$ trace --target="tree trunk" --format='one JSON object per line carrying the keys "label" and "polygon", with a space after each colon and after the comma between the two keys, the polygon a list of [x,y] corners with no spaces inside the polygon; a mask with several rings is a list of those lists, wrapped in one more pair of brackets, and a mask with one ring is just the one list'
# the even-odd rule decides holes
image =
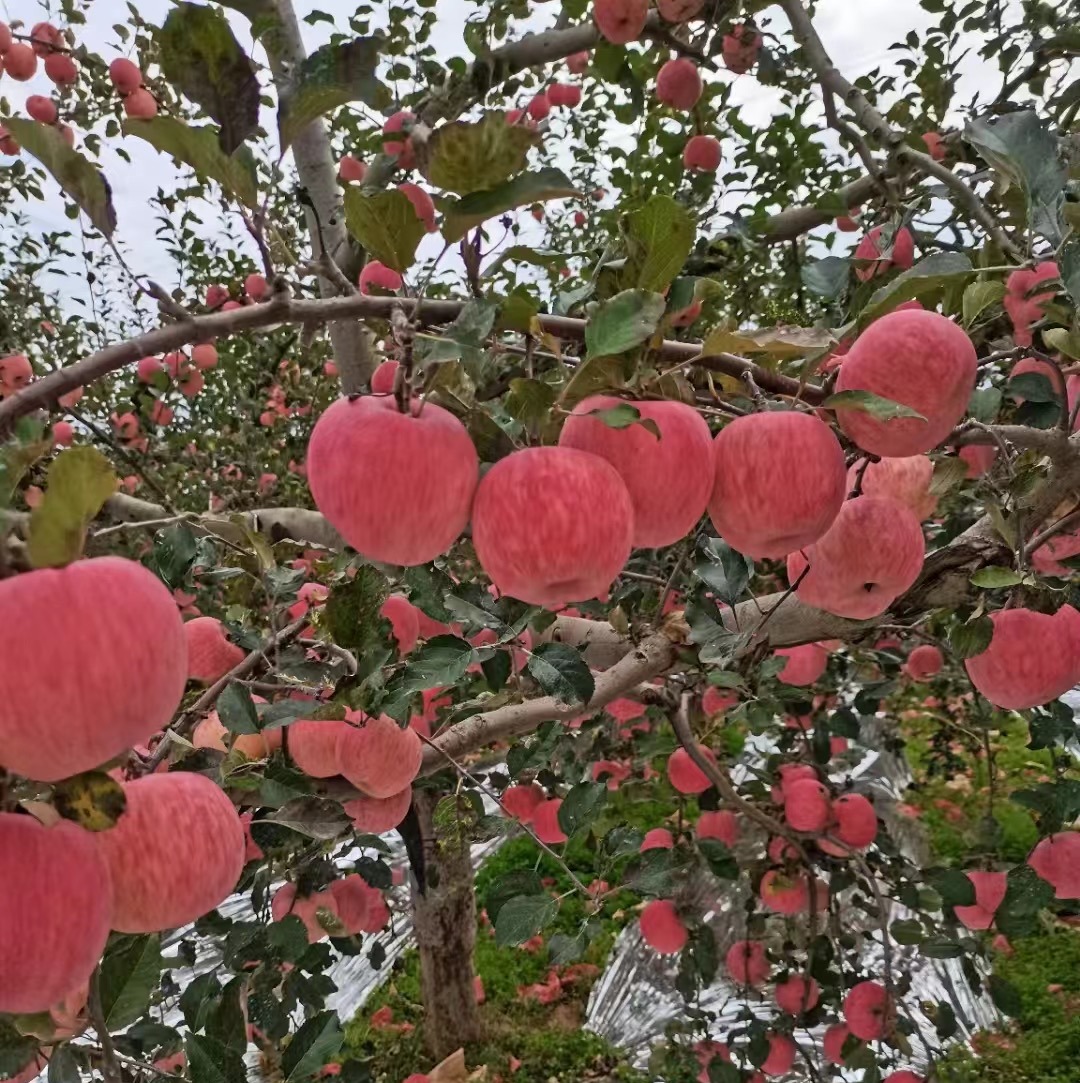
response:
{"label": "tree trunk", "polygon": [[[345,224],[333,153],[326,124],[321,118],[312,121],[297,134],[291,146],[298,176],[310,199],[310,205],[305,207],[305,217],[315,258],[326,253],[339,267],[346,268],[350,261],[351,247]],[[279,97],[288,94],[294,86],[297,71],[306,54],[292,0],[276,0],[278,25],[263,37]],[[353,320],[331,323],[329,331],[340,373],[343,393],[352,394],[362,391],[370,378],[374,365],[368,332],[361,322]],[[339,292],[331,281],[319,277],[321,296],[334,296]]]}
{"label": "tree trunk", "polygon": [[414,869],[413,899],[415,932],[420,960],[422,992],[425,1013],[424,1032],[427,1045],[433,1056],[441,1060],[465,1044],[479,1040],[482,1030],[475,996],[473,958],[476,928],[476,907],[469,841],[437,834],[432,816],[442,795],[428,790],[414,790],[414,805],[420,829],[424,859],[422,869]]}

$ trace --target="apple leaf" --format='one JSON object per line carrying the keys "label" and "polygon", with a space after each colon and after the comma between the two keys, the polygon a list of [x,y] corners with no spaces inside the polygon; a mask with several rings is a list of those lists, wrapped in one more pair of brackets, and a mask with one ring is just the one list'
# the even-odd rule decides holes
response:
{"label": "apple leaf", "polygon": [[257,179],[254,160],[248,148],[240,147],[230,156],[221,149],[219,129],[211,125],[193,126],[171,116],[159,116],[152,119],[128,119],[124,125],[125,133],[145,140],[161,152],[170,155],[193,169],[197,175],[215,181],[226,191],[251,209],[258,205]]}
{"label": "apple leaf", "polygon": [[386,41],[380,34],[322,46],[304,60],[295,74],[291,91],[281,97],[278,112],[278,126],[281,151],[291,145],[297,135],[308,123],[335,108],[353,101],[360,101],[376,110],[385,110],[392,102],[388,88],[374,76]]}
{"label": "apple leaf", "polygon": [[559,401],[565,406],[570,407],[590,395],[598,392],[619,389],[625,385],[627,377],[626,364],[623,358],[612,356],[597,356],[592,357],[576,368],[572,376],[563,389]]}
{"label": "apple leaf", "polygon": [[[546,168],[536,171],[527,172],[492,188],[473,192],[456,201],[445,200],[442,205],[445,216],[441,233],[448,242],[457,241],[475,226],[490,218],[522,206],[554,199],[567,198],[581,194],[560,169]],[[552,253],[545,256],[516,245],[512,255],[508,252],[502,259],[527,258],[529,262],[549,262],[553,257],[564,262],[566,257],[560,253]],[[524,256],[522,252],[529,252],[529,257]]]}
{"label": "apple leaf", "polygon": [[970,283],[964,291],[962,304],[963,320],[966,327],[970,328],[985,309],[1001,301],[1005,295],[1006,290],[1004,284],[999,281],[991,280],[981,280]]}
{"label": "apple leaf", "polygon": [[64,565],[78,558],[82,552],[87,528],[116,488],[116,477],[107,459],[92,447],[75,447],[62,452],[49,467],[44,500],[31,514],[28,549],[31,562],[36,568]]}
{"label": "apple leaf", "polygon": [[935,303],[947,288],[963,284],[977,272],[968,257],[962,253],[948,252],[936,252],[926,257],[874,292],[869,301],[859,316],[860,323],[865,324],[893,310],[901,304],[911,300],[930,301]]}
{"label": "apple leaf", "polygon": [[68,145],[57,127],[22,118],[5,118],[0,122],[26,151],[40,162],[65,192],[87,216],[93,225],[105,236],[111,236],[116,226],[116,213],[112,202],[111,189],[103,174],[83,155]]}
{"label": "apple leaf", "polygon": [[235,37],[223,12],[217,8],[181,0],[171,11],[158,35],[161,68],[167,80],[214,119],[220,127],[219,143],[225,154],[231,154],[258,129],[260,93],[255,66]]}
{"label": "apple leaf", "polygon": [[504,112],[493,109],[476,122],[458,121],[442,125],[430,135],[418,159],[421,172],[435,186],[463,195],[494,188],[525,168],[528,151],[540,141],[538,133],[526,126],[508,124]]}
{"label": "apple leaf", "polygon": [[836,411],[847,410],[855,410],[867,413],[879,420],[889,420],[901,418],[913,418],[926,420],[924,416],[907,406],[864,390],[847,390],[830,395],[822,404],[823,408]]}
{"label": "apple leaf", "polygon": [[590,315],[585,332],[585,341],[589,357],[621,354],[639,345],[655,333],[665,311],[665,301],[661,294],[644,290],[632,289],[623,291],[598,306]]}
{"label": "apple leaf", "polygon": [[682,269],[692,249],[697,227],[695,215],[687,208],[666,195],[654,195],[643,207],[627,215],[625,228],[628,258],[620,278],[624,285],[645,290],[661,291],[669,286]]}
{"label": "apple leaf", "polygon": [[412,204],[402,191],[395,189],[372,193],[351,186],[344,194],[345,217],[348,230],[364,247],[374,259],[399,272],[407,270],[414,262],[416,249],[425,232],[425,225],[418,217]]}
{"label": "apple leaf", "polygon": [[113,827],[126,807],[126,798],[124,790],[118,782],[103,771],[89,771],[66,779],[54,785],[53,794],[54,806],[63,818],[77,823],[86,830],[94,832],[103,831]]}
{"label": "apple leaf", "polygon": [[610,428],[618,430],[627,428],[634,424],[639,424],[659,440],[662,436],[656,422],[651,419],[643,419],[639,410],[628,401],[609,408],[592,410],[586,416],[593,417]]}

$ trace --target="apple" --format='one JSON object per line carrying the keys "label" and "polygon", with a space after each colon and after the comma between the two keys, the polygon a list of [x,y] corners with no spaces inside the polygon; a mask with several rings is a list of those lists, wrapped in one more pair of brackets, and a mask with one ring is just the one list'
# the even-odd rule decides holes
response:
{"label": "apple", "polygon": [[704,6],[705,0],[657,0],[657,9],[662,18],[669,22],[676,23],[686,22],[699,14]]}
{"label": "apple", "polygon": [[531,821],[538,806],[547,799],[542,788],[535,783],[510,785],[501,795],[501,802],[508,814],[522,823],[527,824]]}
{"label": "apple", "polygon": [[3,56],[3,70],[14,80],[24,82],[30,80],[34,75],[37,69],[38,58],[31,46],[20,42],[16,42],[10,46]]}
{"label": "apple", "polygon": [[604,595],[629,558],[634,528],[633,501],[619,472],[604,459],[573,447],[531,447],[508,454],[490,469],[479,484],[472,510],[472,535],[479,563],[499,591],[527,603],[549,607]]}
{"label": "apple", "polygon": [[[680,747],[674,750],[667,760],[666,771],[668,779],[674,789],[683,794],[699,794],[710,788],[712,784],[705,772],[693,761],[685,748]],[[715,756],[705,745],[697,744],[697,749],[706,759],[715,764]]]}
{"label": "apple", "polygon": [[700,134],[691,137],[686,143],[683,153],[683,163],[685,168],[705,172],[715,173],[720,166],[722,155],[721,143],[717,138],[711,135]]}
{"label": "apple", "polygon": [[666,899],[655,899],[646,904],[640,915],[639,924],[642,937],[648,945],[660,954],[675,954],[682,950],[688,939],[688,933],[672,902]]}
{"label": "apple", "polygon": [[307,465],[309,485],[316,505],[347,542],[369,559],[406,566],[428,563],[451,546],[468,521],[478,476],[478,458],[465,427],[451,413],[427,402],[418,416],[400,413],[392,397],[365,396],[355,399],[340,399],[319,417],[309,443]]}
{"label": "apple", "polygon": [[992,926],[996,911],[1003,901],[1007,888],[1007,876],[1006,872],[982,871],[970,871],[965,874],[971,882],[975,891],[975,901],[974,905],[953,907],[959,921],[969,930],[987,930]]}
{"label": "apple", "polygon": [[400,364],[397,360],[390,359],[382,362],[377,366],[371,378],[371,390],[373,394],[393,394],[397,374]]}
{"label": "apple", "polygon": [[904,668],[906,673],[914,679],[919,681],[923,681],[940,673],[944,664],[944,660],[940,650],[932,644],[925,644],[917,647],[910,652]]}
{"label": "apple", "polygon": [[686,112],[692,109],[699,99],[703,90],[703,84],[696,64],[687,57],[679,57],[668,61],[660,68],[656,81],[656,95],[660,102],[678,111]]}
{"label": "apple", "polygon": [[47,828],[30,815],[0,812],[0,975],[0,1012],[23,1014],[46,1012],[89,979],[104,950],[109,934],[112,894],[109,872],[91,833],[66,820]]}
{"label": "apple", "polygon": [[184,627],[170,592],[153,574],[137,563],[115,556],[76,561],[63,569],[41,569],[0,580],[0,686],[0,766],[37,781],[52,782],[96,767],[134,745],[144,743],[170,721],[183,695],[187,669]]}
{"label": "apple", "polygon": [[47,77],[56,85],[65,87],[72,85],[77,81],[79,69],[73,58],[65,53],[50,53],[44,60],[44,70]]}
{"label": "apple", "polygon": [[632,503],[634,524],[632,542],[635,547],[656,548],[670,545],[689,534],[703,515],[713,484],[710,431],[703,417],[689,405],[674,401],[639,401],[631,404],[642,420],[652,422],[660,437],[637,421],[622,429],[612,428],[593,414],[618,408],[626,403],[611,395],[593,395],[575,405],[560,434],[558,446],[577,449],[601,457],[613,466],[624,482]]}
{"label": "apple", "polygon": [[829,651],[820,643],[811,643],[789,648],[781,648],[774,651],[772,656],[786,659],[785,665],[775,677],[779,682],[793,686],[806,686],[815,683],[826,670]]}
{"label": "apple", "polygon": [[784,786],[784,813],[788,824],[797,831],[820,832],[827,826],[831,817],[831,804],[827,788],[816,779],[803,778],[792,782]]}
{"label": "apple", "polygon": [[914,237],[906,227],[898,228],[891,237],[885,235],[884,228],[879,226],[872,229],[863,237],[854,252],[854,258],[857,262],[855,272],[860,281],[867,282],[872,278],[886,274],[894,266],[902,270],[910,269],[914,262]]}
{"label": "apple", "polygon": [[399,167],[406,170],[412,169],[415,164],[415,153],[411,138],[399,135],[416,121],[415,115],[406,110],[398,110],[385,121],[383,128],[383,152],[388,156],[396,159]]}
{"label": "apple", "polygon": [[387,798],[397,794],[410,785],[419,772],[423,753],[423,746],[415,731],[407,727],[403,728],[387,716],[365,717],[361,726],[349,725],[338,730],[336,753],[340,774],[369,797]]}
{"label": "apple", "polygon": [[412,651],[419,639],[419,622],[416,609],[404,595],[395,594],[389,596],[380,609],[380,615],[391,623],[393,637],[396,641],[399,654],[405,655]]}
{"label": "apple", "polygon": [[1043,839],[1034,848],[1027,861],[1035,872],[1054,887],[1056,899],[1080,899],[1080,834],[1070,831],[1063,831]]}
{"label": "apple", "polygon": [[927,452],[941,443],[963,416],[975,384],[977,361],[973,344],[960,327],[936,313],[917,310],[893,311],[870,325],[857,339],[841,365],[836,384],[836,391],[865,391],[906,406],[921,414],[921,418],[902,417],[883,421],[861,410],[837,409],[839,427],[863,450],[880,456],[903,457]]}
{"label": "apple", "polygon": [[870,496],[864,496],[846,502],[829,531],[818,541],[787,557],[787,576],[802,602],[838,616],[859,620],[879,616],[913,585],[922,569],[925,545],[920,525],[910,510],[893,500]]}
{"label": "apple", "polygon": [[769,1037],[769,1054],[761,1066],[761,1071],[767,1076],[784,1076],[792,1070],[798,1050],[796,1044],[792,1038],[785,1034],[774,1034]]}
{"label": "apple", "polygon": [[345,154],[338,162],[338,176],[341,181],[363,183],[367,170],[367,164],[350,154]]}
{"label": "apple", "polygon": [[548,845],[552,845],[566,842],[568,837],[559,825],[558,814],[563,802],[561,798],[541,800],[535,807],[532,814],[531,827],[539,840]]}
{"label": "apple", "polygon": [[894,1006],[884,986],[874,981],[862,981],[853,986],[846,995],[843,1002],[843,1015],[850,1032],[860,1039],[866,1041],[876,1041],[885,1037],[892,1028],[895,1016]]}
{"label": "apple", "polygon": [[[889,497],[909,508],[920,522],[930,518],[937,506],[938,498],[931,490],[934,468],[933,463],[925,454],[898,458],[883,458],[866,466],[862,474],[862,493],[871,496]],[[857,462],[848,470],[848,488],[853,489],[861,467]]]}
{"label": "apple", "polygon": [[16,354],[0,358],[0,397],[4,397],[15,393],[28,385],[33,379],[33,369],[29,360],[25,355]]}
{"label": "apple", "polygon": [[647,0],[593,0],[592,11],[594,21],[602,36],[614,44],[627,44],[638,39],[641,35],[647,22],[649,5]]}
{"label": "apple", "polygon": [[417,184],[409,182],[398,184],[398,190],[404,194],[412,205],[416,214],[429,233],[436,231],[437,227],[435,223],[435,207],[431,195]]}
{"label": "apple", "polygon": [[771,965],[768,960],[764,943],[757,940],[741,940],[732,944],[725,957],[725,965],[732,980],[740,985],[757,986],[763,985],[769,978],[771,971]]}
{"label": "apple", "polygon": [[311,778],[327,778],[336,776],[341,773],[337,758],[337,743],[341,732],[349,727],[347,722],[336,720],[301,720],[293,721],[286,729],[286,739],[289,756],[300,770]]}
{"label": "apple", "polygon": [[730,848],[734,848],[739,833],[738,820],[733,812],[725,810],[707,811],[701,813],[694,827],[695,837],[700,840],[709,838],[720,840]]}
{"label": "apple", "polygon": [[385,798],[378,798],[362,796],[343,803],[343,808],[351,820],[356,831],[377,834],[392,830],[402,823],[408,813],[411,804],[412,790],[410,785],[398,793]]}
{"label": "apple", "polygon": [[825,1031],[823,1042],[823,1052],[826,1060],[835,1065],[841,1066],[844,1064],[843,1051],[844,1046],[851,1034],[850,1030],[846,1024],[834,1024]]}
{"label": "apple", "polygon": [[246,658],[246,652],[226,639],[224,625],[215,618],[203,616],[187,622],[183,627],[187,645],[187,670],[189,678],[205,684],[213,684]]}
{"label": "apple", "polygon": [[392,293],[401,289],[404,282],[400,273],[377,260],[369,260],[361,270],[358,281],[360,293],[364,295],[370,295],[374,288]]}
{"label": "apple", "polygon": [[245,863],[246,836],[236,809],[223,791],[206,776],[186,771],[171,771],[121,783],[127,806],[113,827],[96,835],[113,884],[112,929],[126,933],[149,933],[178,928],[214,910],[233,890]]}
{"label": "apple", "polygon": [[1072,606],[1064,605],[1053,614],[1046,614],[1020,607],[992,612],[993,633],[988,649],[964,661],[966,670],[977,690],[994,705],[1011,710],[1022,710],[1057,699],[1072,688],[1080,678],[1080,614]]}
{"label": "apple", "polygon": [[[273,921],[281,921],[289,915],[298,917],[304,925],[310,943],[317,943],[331,934],[326,925],[334,926],[340,921],[337,911],[337,901],[329,889],[304,896],[298,895],[296,883],[287,882],[278,889],[271,901],[271,916]],[[321,921],[319,910],[324,913]]]}
{"label": "apple", "polygon": [[778,1007],[783,1011],[792,1015],[799,1015],[812,1010],[820,1001],[820,987],[814,978],[797,975],[793,975],[785,980],[777,983],[775,987],[775,997]]}
{"label": "apple", "polygon": [[647,831],[638,850],[642,853],[652,849],[672,849],[674,845],[674,839],[670,830],[663,828],[655,828]]}
{"label": "apple", "polygon": [[1045,305],[1056,295],[1056,287],[1041,291],[1037,288],[1043,283],[1058,279],[1060,274],[1058,265],[1050,260],[1038,264],[1034,269],[1022,268],[1011,273],[1006,280],[1006,294],[1002,303],[1013,324],[1014,330],[1014,340],[1018,346],[1030,346],[1033,341],[1031,325],[1043,317]]}
{"label": "apple", "polygon": [[[835,823],[829,832],[851,849],[861,850],[870,846],[876,838],[878,831],[877,815],[873,805],[865,796],[855,793],[847,793],[832,803],[832,819]],[[840,856],[847,856],[847,850],[842,850]]]}
{"label": "apple", "polygon": [[708,506],[711,522],[726,542],[739,552],[757,559],[782,557],[823,537],[839,514],[847,491],[843,450],[829,427],[814,415],[792,411],[777,411],[745,415],[726,425],[713,441],[714,483]]}

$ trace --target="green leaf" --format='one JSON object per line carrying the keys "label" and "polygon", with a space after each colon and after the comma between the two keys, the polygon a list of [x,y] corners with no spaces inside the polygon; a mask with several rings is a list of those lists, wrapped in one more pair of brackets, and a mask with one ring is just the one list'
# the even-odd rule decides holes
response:
{"label": "green leaf", "polygon": [[537,427],[549,418],[556,396],[556,390],[550,385],[534,379],[517,378],[511,380],[509,390],[504,400],[504,408],[509,415],[528,427],[532,428]]}
{"label": "green leaf", "polygon": [[994,280],[979,280],[968,285],[964,292],[962,303],[963,320],[965,327],[970,328],[985,309],[1000,302],[1005,297],[1006,289],[1002,282]]}
{"label": "green leaf", "polygon": [[609,427],[616,430],[628,428],[632,425],[639,424],[659,440],[662,436],[656,422],[650,419],[642,419],[639,409],[629,402],[623,402],[613,407],[591,410],[586,416],[592,417]]}
{"label": "green leaf", "polygon": [[39,1044],[36,1038],[21,1034],[14,1024],[14,1017],[0,1015],[0,1074],[7,1078],[17,1075],[35,1055],[38,1051]]}
{"label": "green leaf", "polygon": [[77,823],[85,829],[94,832],[104,831],[114,826],[127,807],[124,788],[108,774],[102,771],[88,771],[54,784],[53,803],[62,817]]}
{"label": "green leaf", "polygon": [[49,1058],[47,1078],[48,1083],[81,1083],[81,1077],[78,1063],[70,1044],[66,1042],[52,1048]]}
{"label": "green leaf", "polygon": [[530,656],[527,665],[528,672],[534,677],[546,693],[567,704],[587,704],[595,691],[595,682],[591,671],[579,652],[574,648],[565,644],[549,642],[539,645]]}
{"label": "green leaf", "polygon": [[582,782],[572,787],[566,795],[558,811],[558,823],[568,837],[589,826],[596,818],[607,799],[608,790],[604,782]]}
{"label": "green leaf", "polygon": [[1007,391],[1011,397],[1035,403],[1060,403],[1060,397],[1051,380],[1044,373],[1023,373],[1019,375],[1010,377],[1007,384]]}
{"label": "green leaf", "polygon": [[589,359],[577,367],[563,389],[560,399],[563,405],[570,407],[591,395],[599,392],[622,389],[626,382],[626,365],[623,359],[615,356],[597,356]]}
{"label": "green leaf", "polygon": [[731,605],[741,598],[753,575],[754,563],[751,559],[733,549],[720,538],[706,538],[699,544],[709,561],[695,567],[694,574],[711,588],[719,600]]}
{"label": "green leaf", "polygon": [[258,206],[259,200],[255,162],[249,148],[242,146],[230,155],[223,152],[220,145],[220,130],[213,125],[194,126],[172,116],[158,116],[151,119],[129,119],[124,122],[124,133],[143,139],[162,153],[167,154],[189,166],[201,178],[212,180],[246,206],[253,209]]}
{"label": "green leaf", "polygon": [[628,252],[627,263],[620,277],[624,286],[659,292],[669,286],[682,269],[692,249],[697,227],[696,218],[690,210],[667,195],[653,195],[643,207],[626,215],[625,229]]}
{"label": "green leaf", "polygon": [[149,567],[169,586],[175,589],[183,584],[189,571],[194,563],[198,552],[195,533],[187,523],[178,523],[166,527],[155,534]]}
{"label": "green leaf", "polygon": [[528,151],[540,141],[538,133],[526,126],[507,124],[505,112],[495,110],[485,113],[481,120],[475,122],[457,121],[439,126],[426,142],[426,161],[419,161],[421,172],[433,185],[463,195],[495,188],[525,168]]}
{"label": "green leaf", "polygon": [[258,712],[250,693],[244,686],[234,682],[228,685],[218,698],[216,706],[220,721],[229,732],[236,734],[257,734],[260,729]]}
{"label": "green leaf", "polygon": [[589,357],[615,355],[623,353],[645,341],[655,333],[665,309],[665,300],[660,294],[643,290],[632,289],[624,291],[601,303],[589,317],[585,332],[585,340]]}
{"label": "green leaf", "polygon": [[874,292],[869,302],[859,315],[861,324],[879,317],[912,299],[934,304],[947,288],[962,282],[976,273],[968,257],[960,253],[950,252],[936,252],[926,257]]}
{"label": "green leaf", "polygon": [[333,587],[323,609],[323,617],[326,627],[335,643],[350,650],[364,652],[382,645],[380,611],[390,592],[389,580],[374,567],[366,565],[359,568],[353,579]]}
{"label": "green leaf", "polygon": [[318,1073],[325,1065],[336,1057],[342,1046],[344,1037],[336,1012],[329,1010],[310,1017],[294,1035],[282,1054],[282,1072],[286,1083],[297,1083]]}
{"label": "green leaf", "polygon": [[[447,242],[457,242],[472,228],[491,218],[519,207],[556,199],[570,198],[581,194],[560,169],[549,167],[540,170],[527,172],[495,186],[478,190],[468,189],[469,193],[459,200],[446,200],[440,205],[445,217],[440,231]],[[562,253],[540,257],[533,253],[529,259],[524,253],[530,251],[515,245],[513,257],[509,251],[501,259],[526,259],[530,262],[551,262],[553,257],[564,263],[567,256]]]}
{"label": "green leaf", "polygon": [[417,246],[427,230],[412,204],[401,190],[393,189],[373,193],[351,185],[343,194],[347,229],[364,247],[373,258],[400,272],[404,272],[414,263]]}
{"label": "green leaf", "polygon": [[829,256],[820,260],[810,261],[802,265],[800,272],[802,281],[808,290],[826,300],[832,300],[840,296],[849,281],[852,263],[851,259],[837,256]]}
{"label": "green leaf", "polygon": [[44,500],[31,514],[28,549],[31,562],[35,567],[50,567],[70,563],[82,554],[87,528],[116,488],[116,477],[107,459],[96,449],[87,446],[70,448],[60,453],[49,467]]}
{"label": "green leaf", "polygon": [[1061,218],[1066,171],[1060,159],[1057,139],[1034,111],[1029,109],[1009,112],[992,119],[971,121],[962,136],[1009,184],[1020,189],[1024,197],[1030,227],[1056,245],[1062,240]]}
{"label": "green leaf", "polygon": [[1020,1017],[1023,1010],[1023,1002],[1018,989],[1010,982],[995,973],[989,977],[987,984],[991,999],[994,1004],[1004,1015],[1014,1018]]}
{"label": "green leaf", "polygon": [[[1054,782],[1036,784],[1027,789],[1016,791],[1009,796],[1012,801],[1035,812],[1038,818],[1037,824],[1041,835],[1056,833],[1067,823],[1072,823],[1080,814],[1080,780],[1059,779]],[[1044,743],[1035,743],[1035,718],[1031,725],[1033,741],[1028,747],[1034,748],[1054,746],[1062,735],[1060,723],[1050,715],[1055,727],[1054,740]]]}
{"label": "green leaf", "polygon": [[993,624],[988,616],[983,615],[965,623],[954,626],[949,636],[949,643],[951,651],[958,660],[963,660],[982,653],[989,646],[993,633]]}
{"label": "green leaf", "polygon": [[126,937],[111,942],[100,965],[99,986],[102,1013],[110,1031],[122,1030],[139,1018],[150,1005],[151,995],[157,987],[163,963],[158,934]]}
{"label": "green leaf", "polygon": [[258,129],[260,95],[255,66],[235,38],[224,14],[218,8],[180,1],[170,13],[158,35],[160,65],[166,79],[205,111],[220,126],[219,143],[225,154],[231,154]]}
{"label": "green leaf", "polygon": [[527,896],[520,895],[510,899],[501,907],[495,920],[495,938],[497,946],[515,946],[523,943],[539,933],[556,917],[557,905],[554,899],[547,894]]}
{"label": "green leaf", "polygon": [[993,589],[1012,586],[1023,581],[1024,577],[1013,569],[997,566],[990,566],[979,569],[970,578],[970,582],[975,586],[986,589]]}
{"label": "green leaf", "polygon": [[243,1058],[238,1050],[211,1038],[188,1034],[185,1043],[188,1073],[192,1083],[246,1083],[246,1069]]}
{"label": "green leaf", "polygon": [[992,423],[999,413],[1003,397],[1001,390],[994,387],[975,389],[971,396],[967,411],[972,417],[986,424]]}
{"label": "green leaf", "polygon": [[965,954],[963,946],[958,942],[944,936],[932,936],[926,938],[919,947],[919,954],[926,958],[937,959],[951,959],[960,958]]}
{"label": "green leaf", "polygon": [[698,840],[698,849],[706,861],[713,875],[725,880],[737,880],[740,874],[737,862],[734,855],[728,846],[718,839],[706,838]]}
{"label": "green leaf", "polygon": [[116,226],[116,215],[111,196],[111,189],[103,174],[82,154],[69,146],[57,127],[22,118],[11,117],[0,120],[25,150],[40,162],[65,192],[87,216],[96,229],[106,236],[111,236]]}
{"label": "green leaf", "polygon": [[939,869],[931,871],[925,879],[941,897],[944,904],[950,906],[967,906],[974,905],[976,900],[974,886],[971,880],[959,869]]}
{"label": "green leaf", "polygon": [[383,111],[392,103],[390,92],[376,77],[376,69],[386,42],[381,34],[322,46],[304,60],[293,77],[291,91],[281,97],[278,112],[279,147],[284,151],[308,123],[333,109],[353,101],[360,101],[376,110]]}
{"label": "green leaf", "polygon": [[671,892],[674,881],[675,864],[672,849],[656,848],[647,851],[631,862],[626,871],[625,886],[643,895],[665,896]]}
{"label": "green leaf", "polygon": [[924,416],[907,406],[864,390],[847,390],[830,395],[822,404],[822,408],[836,410],[855,410],[865,412],[879,420],[890,420],[898,418],[914,418],[926,420]]}
{"label": "green leaf", "polygon": [[483,906],[490,920],[495,921],[503,905],[517,896],[533,896],[542,894],[544,889],[539,874],[529,869],[516,869],[504,874],[490,884],[484,893]]}
{"label": "green leaf", "polygon": [[915,920],[899,920],[893,922],[890,927],[892,938],[898,943],[904,945],[912,945],[919,944],[924,936],[924,931],[920,922]]}
{"label": "green leaf", "polygon": [[581,958],[588,946],[588,939],[584,932],[579,932],[574,936],[558,933],[551,936],[548,943],[548,955],[549,961],[552,965],[559,966],[572,963]]}
{"label": "green leaf", "polygon": [[1049,883],[1041,878],[1027,863],[1012,868],[1008,874],[1007,889],[1003,900],[995,914],[995,924],[1001,933],[1011,939],[1032,935],[1038,931],[1039,925],[1038,917],[1041,911],[1052,903],[1054,898],[1054,889]]}
{"label": "green leaf", "polygon": [[317,797],[306,796],[292,800],[266,817],[267,821],[280,825],[306,837],[324,841],[335,839],[349,828],[351,821],[339,802]]}
{"label": "green leaf", "polygon": [[396,695],[409,695],[428,688],[449,686],[457,683],[475,657],[475,649],[463,639],[452,635],[441,635],[433,638],[411,656],[407,668],[387,686]]}

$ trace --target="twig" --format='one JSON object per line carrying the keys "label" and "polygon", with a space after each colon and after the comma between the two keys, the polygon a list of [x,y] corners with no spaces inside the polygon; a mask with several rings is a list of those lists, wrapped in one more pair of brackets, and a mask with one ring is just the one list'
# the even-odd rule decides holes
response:
{"label": "twig", "polygon": [[117,1054],[104,1015],[100,991],[100,968],[96,968],[91,978],[87,1009],[100,1043],[103,1057],[102,1074],[107,1083],[122,1083],[123,1077],[117,1059]]}
{"label": "twig", "polygon": [[94,531],[90,536],[96,539],[131,529],[154,529],[180,522],[186,522],[200,518],[196,513],[185,512],[175,515],[161,518],[144,520],[134,520],[120,523]]}
{"label": "twig", "polygon": [[315,639],[302,638],[297,640],[298,644],[311,648],[321,649],[335,656],[344,661],[348,670],[351,675],[356,674],[359,668],[357,658],[345,648],[331,642]]}

